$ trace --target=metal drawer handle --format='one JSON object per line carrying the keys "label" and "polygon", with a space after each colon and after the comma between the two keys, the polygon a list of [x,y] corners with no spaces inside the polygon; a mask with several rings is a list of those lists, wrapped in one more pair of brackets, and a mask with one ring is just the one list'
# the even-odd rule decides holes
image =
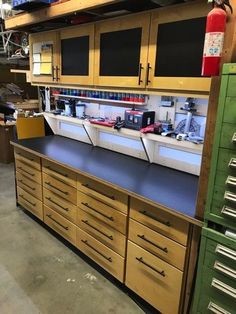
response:
{"label": "metal drawer handle", "polygon": [[211,285],[211,286],[235,299],[236,299],[236,289],[235,289],[228,285],[215,278],[213,278]]}
{"label": "metal drawer handle", "polygon": [[222,214],[235,218],[236,218],[236,210],[234,210],[234,209],[227,206],[223,206],[222,210],[221,211]]}
{"label": "metal drawer handle", "polygon": [[138,261],[146,266],[159,274],[164,277],[165,277],[165,272],[163,271],[161,271],[155,268],[144,261],[142,257],[138,258],[139,257],[136,257],[136,261],[137,259]]}
{"label": "metal drawer handle", "polygon": [[110,217],[104,214],[90,206],[88,203],[81,202],[81,204],[94,211],[107,219],[111,221],[114,221],[114,219],[111,215]]}
{"label": "metal drawer handle", "polygon": [[229,161],[228,167],[235,168],[236,168],[236,159],[235,158],[231,158],[230,163]]}
{"label": "metal drawer handle", "polygon": [[55,172],[56,173],[65,177],[68,177],[68,174],[66,174],[62,173],[57,170],[54,169],[49,166],[46,166],[44,167]]}
{"label": "metal drawer handle", "polygon": [[136,235],[143,240],[154,246],[159,249],[165,252],[166,253],[168,253],[168,249],[166,247],[162,247],[157,244],[156,244],[145,237],[145,235],[138,235],[140,234]]}
{"label": "metal drawer handle", "polygon": [[212,312],[216,314],[231,314],[231,313],[225,310],[214,303],[212,302],[211,301],[208,305],[208,310],[210,310]]}
{"label": "metal drawer handle", "polygon": [[215,261],[214,265],[214,269],[215,269],[233,278],[234,279],[236,279],[236,270],[233,269],[217,261]]}
{"label": "metal drawer handle", "polygon": [[164,221],[160,219],[157,219],[156,217],[145,210],[141,210],[143,211],[139,211],[140,213],[148,217],[153,219],[158,222],[169,227],[171,226],[170,222],[168,221]]}
{"label": "metal drawer handle", "polygon": [[104,254],[100,252],[91,245],[89,244],[87,240],[81,240],[82,244],[83,243],[93,250],[101,256],[108,261],[112,263],[112,258],[110,257],[105,256]]}
{"label": "metal drawer handle", "polygon": [[236,261],[236,251],[230,249],[219,244],[217,244],[215,251],[217,253],[224,256],[229,258],[235,261]]}
{"label": "metal drawer handle", "polygon": [[228,185],[236,186],[236,177],[230,176],[228,176],[225,183]]}
{"label": "metal drawer handle", "polygon": [[232,142],[235,143],[236,143],[236,133],[234,133],[232,138]]}
{"label": "metal drawer handle", "polygon": [[103,192],[103,193],[96,189],[92,187],[88,184],[81,184],[82,186],[87,188],[104,196],[113,200],[115,200],[115,197],[113,196],[111,196]]}
{"label": "metal drawer handle", "polygon": [[29,200],[24,197],[24,195],[20,194],[18,195],[24,200],[30,204],[35,207],[36,205],[36,203],[33,203],[29,201]]}
{"label": "metal drawer handle", "polygon": [[18,166],[17,169],[19,169],[32,176],[34,176],[36,175],[27,171],[21,167]]}
{"label": "metal drawer handle", "polygon": [[236,203],[236,194],[232,193],[228,191],[226,191],[224,195],[224,199],[230,201],[234,203]]}
{"label": "metal drawer handle", "polygon": [[20,178],[18,181],[28,188],[32,190],[33,191],[35,191],[35,188],[32,187],[23,182],[22,178],[21,180]]}
{"label": "metal drawer handle", "polygon": [[51,182],[46,182],[44,183],[51,187],[66,195],[70,194],[69,193],[65,191],[63,191],[50,183]]}
{"label": "metal drawer handle", "polygon": [[32,158],[28,158],[30,157],[25,156],[18,152],[15,153],[20,156],[21,156],[26,159],[28,159],[28,160],[33,162],[35,160]]}
{"label": "metal drawer handle", "polygon": [[62,206],[56,202],[52,199],[50,198],[52,197],[46,197],[46,199],[50,201],[52,203],[56,205],[62,209],[68,212],[69,210],[69,208],[66,208]]}
{"label": "metal drawer handle", "polygon": [[113,240],[113,236],[112,235],[110,236],[100,230],[89,223],[88,220],[81,220],[82,222],[95,230],[111,240]]}
{"label": "metal drawer handle", "polygon": [[53,218],[52,215],[49,214],[45,215],[57,224],[64,229],[68,231],[69,229],[69,227],[66,227]]}

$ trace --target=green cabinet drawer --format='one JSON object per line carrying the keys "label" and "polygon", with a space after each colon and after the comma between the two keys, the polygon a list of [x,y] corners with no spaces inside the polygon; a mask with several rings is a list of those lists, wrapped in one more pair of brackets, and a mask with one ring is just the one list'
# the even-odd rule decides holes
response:
{"label": "green cabinet drawer", "polygon": [[219,256],[223,256],[230,260],[235,261],[236,263],[236,239],[233,239],[226,236],[222,233],[218,231],[209,228],[203,227],[202,232],[202,242],[206,241],[206,246],[208,251],[213,252],[214,252]]}
{"label": "green cabinet drawer", "polygon": [[[234,150],[236,151],[236,124],[224,123],[223,122],[221,133],[220,143],[220,147],[221,147]],[[235,106],[236,108],[236,104],[235,102]],[[235,121],[236,123],[236,119],[235,117]]]}
{"label": "green cabinet drawer", "polygon": [[[226,96],[224,105],[223,122],[225,122],[235,124],[236,124],[236,97],[227,97]],[[236,89],[236,86],[233,88]]]}
{"label": "green cabinet drawer", "polygon": [[227,96],[233,97],[236,96],[236,76],[234,75],[230,75],[229,77],[227,91]]}

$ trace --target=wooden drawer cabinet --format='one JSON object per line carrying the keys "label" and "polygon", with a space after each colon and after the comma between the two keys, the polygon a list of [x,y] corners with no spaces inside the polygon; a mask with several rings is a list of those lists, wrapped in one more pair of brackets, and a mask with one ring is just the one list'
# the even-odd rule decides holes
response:
{"label": "wooden drawer cabinet", "polygon": [[77,207],[71,203],[67,201],[56,195],[56,194],[45,188],[43,190],[44,200],[44,204],[46,205],[63,216],[75,224],[76,220]]}
{"label": "wooden drawer cabinet", "polygon": [[41,179],[42,181],[41,175],[41,171],[35,169],[30,166],[27,165],[21,161],[17,159],[15,161],[16,171],[17,171],[22,174],[29,179],[38,183],[41,184]]}
{"label": "wooden drawer cabinet", "polygon": [[183,271],[184,269],[186,251],[186,247],[183,246],[156,232],[145,226],[131,219],[129,221],[129,240],[137,244],[148,251],[153,254],[174,266]]}
{"label": "wooden drawer cabinet", "polygon": [[77,246],[79,250],[80,250],[88,256],[107,271],[110,273],[120,281],[123,282],[124,280],[124,258],[103,244],[81,229],[77,227]]}
{"label": "wooden drawer cabinet", "polygon": [[180,296],[182,284],[183,273],[179,270],[138,246],[130,241],[128,241],[127,261],[126,270],[126,278],[125,282],[127,286],[151,304],[162,313],[169,314],[179,313]]}
{"label": "wooden drawer cabinet", "polygon": [[43,159],[42,162],[42,168],[43,172],[73,187],[76,187],[76,175],[74,172],[63,167],[47,160]]}
{"label": "wooden drawer cabinet", "polygon": [[108,225],[99,220],[93,216],[87,213],[80,209],[78,209],[78,212],[77,225],[98,240],[119,254],[124,257],[125,256],[126,242],[126,238],[125,236]]}
{"label": "wooden drawer cabinet", "polygon": [[77,202],[76,189],[56,179],[45,173],[43,173],[43,186],[54,193],[66,200],[76,205]]}
{"label": "wooden drawer cabinet", "polygon": [[21,149],[17,148],[15,148],[14,151],[15,159],[16,159],[27,165],[40,171],[41,171],[41,166],[40,157],[36,156],[35,155]]}
{"label": "wooden drawer cabinet", "polygon": [[44,205],[44,222],[50,227],[71,243],[75,245],[76,241],[76,226],[72,223],[53,210],[48,207],[49,206]]}
{"label": "wooden drawer cabinet", "polygon": [[181,244],[186,246],[187,242],[188,236],[189,223],[170,214],[156,207],[147,204],[141,201],[131,198],[130,209],[130,217],[135,220],[154,230],[175,241]]}
{"label": "wooden drawer cabinet", "polygon": [[29,210],[32,214],[36,216],[40,219],[43,220],[43,211],[42,202],[31,195],[20,187],[18,185],[17,190],[17,195],[18,203],[22,206],[27,210]]}
{"label": "wooden drawer cabinet", "polygon": [[85,193],[85,194],[93,196],[93,197],[126,214],[127,214],[128,210],[128,195],[125,194],[106,185],[81,175],[78,175],[77,178],[78,181],[77,185],[77,189],[80,191]]}
{"label": "wooden drawer cabinet", "polygon": [[85,194],[78,191],[77,192],[78,206],[85,211],[104,222],[115,229],[115,230],[119,231],[124,234],[126,234],[127,230],[127,216],[113,208]]}
{"label": "wooden drawer cabinet", "polygon": [[42,201],[42,186],[36,182],[29,179],[23,174],[17,171],[16,172],[16,181],[17,185],[33,196]]}

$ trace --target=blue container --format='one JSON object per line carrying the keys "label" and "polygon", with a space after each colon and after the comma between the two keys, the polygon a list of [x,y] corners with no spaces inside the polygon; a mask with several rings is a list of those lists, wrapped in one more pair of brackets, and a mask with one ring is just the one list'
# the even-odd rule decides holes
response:
{"label": "blue container", "polygon": [[50,4],[59,0],[12,0],[12,8],[15,10],[22,10],[29,11],[33,9],[40,8],[42,6]]}

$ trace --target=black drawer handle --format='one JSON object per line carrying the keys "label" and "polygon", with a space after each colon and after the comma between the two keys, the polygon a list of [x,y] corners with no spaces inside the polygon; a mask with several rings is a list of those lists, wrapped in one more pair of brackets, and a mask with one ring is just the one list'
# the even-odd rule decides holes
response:
{"label": "black drawer handle", "polygon": [[150,63],[148,63],[147,72],[146,84],[148,87],[149,83],[151,83],[150,79],[149,81],[149,76],[151,68]]}
{"label": "black drawer handle", "polygon": [[104,254],[100,252],[92,246],[89,244],[87,240],[81,240],[82,244],[83,243],[93,250],[101,256],[108,261],[112,263],[112,258],[110,257],[105,256]]}
{"label": "black drawer handle", "polygon": [[69,209],[62,206],[56,202],[52,199],[50,198],[52,197],[46,197],[46,199],[50,201],[52,203],[56,205],[62,209],[68,212],[69,210]]}
{"label": "black drawer handle", "polygon": [[34,176],[36,175],[27,171],[21,167],[18,166],[17,169],[19,169],[32,176]]}
{"label": "black drawer handle", "polygon": [[24,182],[22,181],[24,180],[20,179],[18,181],[28,188],[32,190],[32,191],[36,191],[34,190],[36,189],[30,186]]}
{"label": "black drawer handle", "polygon": [[36,203],[33,203],[29,201],[29,200],[24,197],[24,195],[20,194],[19,196],[25,201],[29,203],[31,205],[35,207],[36,205]]}
{"label": "black drawer handle", "polygon": [[111,234],[110,236],[100,230],[89,223],[88,220],[81,220],[82,222],[95,230],[111,240],[113,240],[113,236]]}
{"label": "black drawer handle", "polygon": [[115,197],[113,196],[111,196],[103,192],[103,193],[96,189],[92,187],[88,184],[81,184],[82,186],[87,188],[104,196],[113,200],[115,200]]}
{"label": "black drawer handle", "polygon": [[65,191],[63,191],[50,183],[51,182],[46,182],[45,180],[45,184],[46,184],[51,187],[62,193],[66,195],[70,194],[69,193]]}
{"label": "black drawer handle", "polygon": [[22,153],[17,152],[16,154],[23,157],[23,158],[28,159],[28,160],[33,162],[35,160],[32,158],[30,158],[21,154]]}
{"label": "black drawer handle", "polygon": [[155,268],[144,261],[142,257],[138,258],[139,257],[136,257],[136,261],[137,259],[138,261],[146,266],[159,274],[164,277],[165,277],[165,272],[163,271],[161,271]]}
{"label": "black drawer handle", "polygon": [[138,212],[140,212],[140,213],[150,218],[151,218],[156,221],[160,223],[169,227],[171,226],[170,222],[168,221],[164,221],[155,217],[155,216],[144,210]]}
{"label": "black drawer handle", "polygon": [[69,229],[69,227],[66,227],[53,218],[52,215],[49,214],[45,215],[57,224],[64,229],[68,231]]}
{"label": "black drawer handle", "polygon": [[136,235],[143,240],[147,242],[157,248],[161,250],[166,253],[168,253],[168,249],[166,247],[162,247],[157,244],[156,244],[145,237],[145,235],[138,235],[140,234]]}
{"label": "black drawer handle", "polygon": [[68,177],[68,174],[61,173],[60,171],[54,169],[49,166],[46,166],[44,167],[52,171],[53,171],[58,174],[65,177]]}
{"label": "black drawer handle", "polygon": [[142,65],[142,63],[140,63],[139,66],[138,82],[138,86],[139,84],[140,86],[143,81],[141,78],[142,70],[144,69]]}
{"label": "black drawer handle", "polygon": [[114,219],[111,215],[110,217],[104,214],[92,207],[87,203],[82,202],[80,203],[90,209],[99,214],[105,218],[111,221],[114,221]]}

